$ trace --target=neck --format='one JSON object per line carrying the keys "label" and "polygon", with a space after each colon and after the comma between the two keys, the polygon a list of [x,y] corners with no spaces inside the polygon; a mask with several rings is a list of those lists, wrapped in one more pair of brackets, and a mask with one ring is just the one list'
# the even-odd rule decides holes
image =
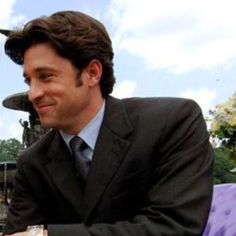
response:
{"label": "neck", "polygon": [[104,100],[101,95],[98,97],[94,98],[91,103],[89,103],[81,113],[78,118],[79,119],[73,119],[75,120],[75,124],[74,125],[69,127],[65,127],[61,129],[62,131],[69,134],[76,135],[94,118],[102,107]]}

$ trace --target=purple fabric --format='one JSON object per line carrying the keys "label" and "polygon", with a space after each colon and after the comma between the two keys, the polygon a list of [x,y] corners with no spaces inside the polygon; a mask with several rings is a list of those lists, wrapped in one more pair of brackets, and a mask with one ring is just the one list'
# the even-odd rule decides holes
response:
{"label": "purple fabric", "polygon": [[214,188],[212,203],[209,217],[203,236],[236,236],[236,184],[223,184],[219,185],[215,185]]}

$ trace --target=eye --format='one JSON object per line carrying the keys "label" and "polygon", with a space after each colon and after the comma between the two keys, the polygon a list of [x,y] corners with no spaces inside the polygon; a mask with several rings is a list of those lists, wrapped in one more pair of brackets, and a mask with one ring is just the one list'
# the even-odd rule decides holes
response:
{"label": "eye", "polygon": [[40,73],[39,75],[39,79],[42,80],[46,80],[50,79],[53,75],[54,74],[48,73]]}

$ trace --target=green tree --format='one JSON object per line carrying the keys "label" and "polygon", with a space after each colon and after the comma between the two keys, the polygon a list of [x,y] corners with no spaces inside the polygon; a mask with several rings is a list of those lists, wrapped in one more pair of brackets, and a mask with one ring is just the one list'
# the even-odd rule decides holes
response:
{"label": "green tree", "polygon": [[217,106],[215,110],[211,111],[210,112],[213,118],[211,127],[210,134],[213,138],[217,138],[221,141],[221,145],[229,149],[231,158],[232,158],[236,161],[236,93],[234,93],[232,97],[228,98],[230,99],[224,103]]}
{"label": "green tree", "polygon": [[230,159],[230,150],[224,147],[220,147],[222,148],[215,148],[214,151],[215,155],[214,172],[214,184],[231,183],[236,183],[236,173],[232,172],[232,170],[236,167],[235,163],[231,160]]}
{"label": "green tree", "polygon": [[10,138],[12,139],[4,140],[0,140],[0,161],[3,161],[16,160],[18,154],[20,149],[22,148],[22,146],[19,140],[18,140],[14,138]]}

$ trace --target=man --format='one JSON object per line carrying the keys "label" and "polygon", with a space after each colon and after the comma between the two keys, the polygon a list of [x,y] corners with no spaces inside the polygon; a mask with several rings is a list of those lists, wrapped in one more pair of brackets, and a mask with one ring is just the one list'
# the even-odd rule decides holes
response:
{"label": "man", "polygon": [[[103,25],[91,17],[79,12],[66,11],[33,20],[24,26],[23,30],[11,33],[6,41],[5,50],[13,61],[23,65],[23,74],[29,87],[28,96],[39,116],[42,127],[54,129],[38,142],[28,148],[18,159],[18,171],[16,175],[12,200],[4,233],[15,235],[84,236],[118,236],[201,235],[207,219],[212,195],[212,168],[213,156],[203,118],[200,109],[193,101],[174,98],[134,98],[119,100],[109,96],[115,80],[113,74],[113,53],[110,39]],[[84,148],[78,151],[78,158],[70,144],[75,136],[79,136]],[[44,231],[34,233],[31,225],[44,225]],[[81,160],[81,156],[86,161],[82,168],[77,169],[76,160]]]}

